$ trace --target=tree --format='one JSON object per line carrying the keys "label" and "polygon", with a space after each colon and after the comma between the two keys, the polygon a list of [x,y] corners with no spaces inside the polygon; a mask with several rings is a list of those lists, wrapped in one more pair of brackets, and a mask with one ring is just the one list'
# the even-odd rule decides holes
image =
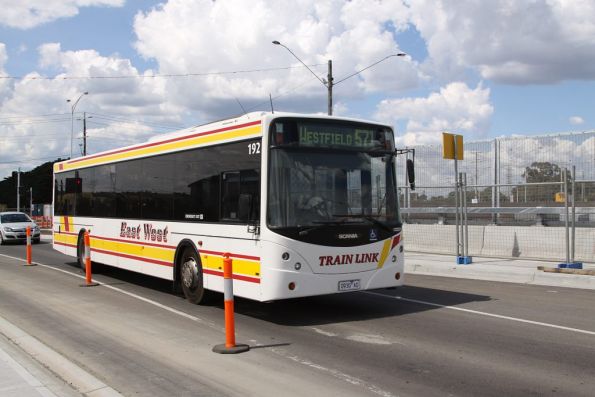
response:
{"label": "tree", "polygon": [[[528,167],[526,167],[522,175],[527,183],[538,183],[551,182],[551,185],[542,185],[526,186],[522,188],[513,188],[513,195],[520,197],[526,197],[527,202],[535,204],[550,204],[554,202],[554,198],[556,193],[563,191],[563,185],[558,183],[562,181],[563,171],[557,164],[549,162],[534,162]],[[571,182],[571,173],[566,169],[566,176],[568,181]]]}
{"label": "tree", "polygon": [[[45,163],[28,172],[21,172],[21,188],[20,197],[21,207],[25,208],[29,206],[29,188],[33,187],[33,204],[47,204],[52,202],[52,190],[53,182],[52,178],[53,172],[53,164],[63,160],[58,158],[56,161]],[[17,178],[16,172],[13,172],[12,176],[6,178],[0,182],[0,204],[4,204],[8,208],[16,208],[16,200]]]}
{"label": "tree", "polygon": [[[527,183],[546,182],[561,182],[562,170],[557,164],[548,162],[533,162],[530,167],[526,167],[522,175]],[[570,179],[570,173],[567,169],[567,175],[569,181]]]}

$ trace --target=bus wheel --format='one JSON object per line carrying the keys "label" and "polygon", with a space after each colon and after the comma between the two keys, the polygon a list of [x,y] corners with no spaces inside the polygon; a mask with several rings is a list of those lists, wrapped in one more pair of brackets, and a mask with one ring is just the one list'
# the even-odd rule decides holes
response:
{"label": "bus wheel", "polygon": [[184,295],[189,302],[196,304],[204,303],[206,292],[203,286],[203,282],[202,267],[197,252],[191,247],[187,246],[183,250],[180,262],[180,282]]}
{"label": "bus wheel", "polygon": [[[79,235],[77,246],[77,261],[78,265],[82,270],[85,275],[86,273],[85,253],[84,236],[84,232]],[[92,273],[99,273],[104,270],[101,264],[92,261]]]}
{"label": "bus wheel", "polygon": [[82,272],[86,272],[85,259],[85,250],[84,239],[84,235],[82,232],[79,236],[77,244],[77,260],[79,267],[84,271]]}

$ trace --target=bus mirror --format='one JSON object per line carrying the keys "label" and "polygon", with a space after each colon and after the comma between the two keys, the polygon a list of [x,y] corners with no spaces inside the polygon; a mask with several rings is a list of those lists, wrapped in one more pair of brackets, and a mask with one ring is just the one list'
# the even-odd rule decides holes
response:
{"label": "bus mirror", "polygon": [[407,177],[411,190],[415,190],[415,175],[414,164],[413,160],[409,159],[407,159],[406,164]]}
{"label": "bus mirror", "polygon": [[252,202],[253,198],[251,194],[240,194],[238,200],[238,218],[243,221],[247,221],[250,220],[252,209]]}

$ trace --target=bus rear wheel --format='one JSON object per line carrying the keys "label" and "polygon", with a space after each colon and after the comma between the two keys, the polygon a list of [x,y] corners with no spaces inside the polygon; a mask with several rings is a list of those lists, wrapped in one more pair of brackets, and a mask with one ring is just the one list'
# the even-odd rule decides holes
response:
{"label": "bus rear wheel", "polygon": [[[79,236],[77,244],[77,261],[78,265],[84,274],[86,275],[85,251],[84,236],[83,232]],[[99,273],[104,270],[101,264],[92,261],[92,273]]]}
{"label": "bus rear wheel", "polygon": [[84,271],[82,272],[86,272],[85,259],[85,253],[84,236],[85,235],[81,234],[78,239],[77,246],[77,260],[79,267]]}
{"label": "bus rear wheel", "polygon": [[179,264],[180,278],[179,276],[180,285],[186,299],[193,304],[202,304],[206,303],[212,298],[213,294],[211,291],[208,291],[204,288],[202,267],[199,256],[195,249],[189,246],[183,248],[183,249]]}

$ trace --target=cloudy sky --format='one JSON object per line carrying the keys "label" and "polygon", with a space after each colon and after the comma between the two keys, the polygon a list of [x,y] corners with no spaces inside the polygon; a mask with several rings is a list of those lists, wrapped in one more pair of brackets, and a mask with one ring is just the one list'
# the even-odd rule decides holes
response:
{"label": "cloudy sky", "polygon": [[[71,122],[74,130],[73,155],[79,157],[83,111],[88,117],[88,153],[144,141],[148,136],[239,114],[246,110],[268,110],[270,94],[277,110],[326,113],[326,88],[284,48],[270,43],[276,39],[286,45],[321,78],[326,77],[328,59],[332,59],[335,82],[383,59],[379,64],[334,86],[334,114],[388,121],[397,127],[400,145],[439,142],[443,130],[462,133],[468,141],[507,135],[591,130],[595,127],[595,1],[591,0],[351,0],[217,0],[143,0],[0,0],[0,178],[21,166],[25,171],[43,162],[71,155]],[[71,105],[84,92],[90,93],[79,100],[73,115]],[[388,57],[403,51],[407,57]]]}

